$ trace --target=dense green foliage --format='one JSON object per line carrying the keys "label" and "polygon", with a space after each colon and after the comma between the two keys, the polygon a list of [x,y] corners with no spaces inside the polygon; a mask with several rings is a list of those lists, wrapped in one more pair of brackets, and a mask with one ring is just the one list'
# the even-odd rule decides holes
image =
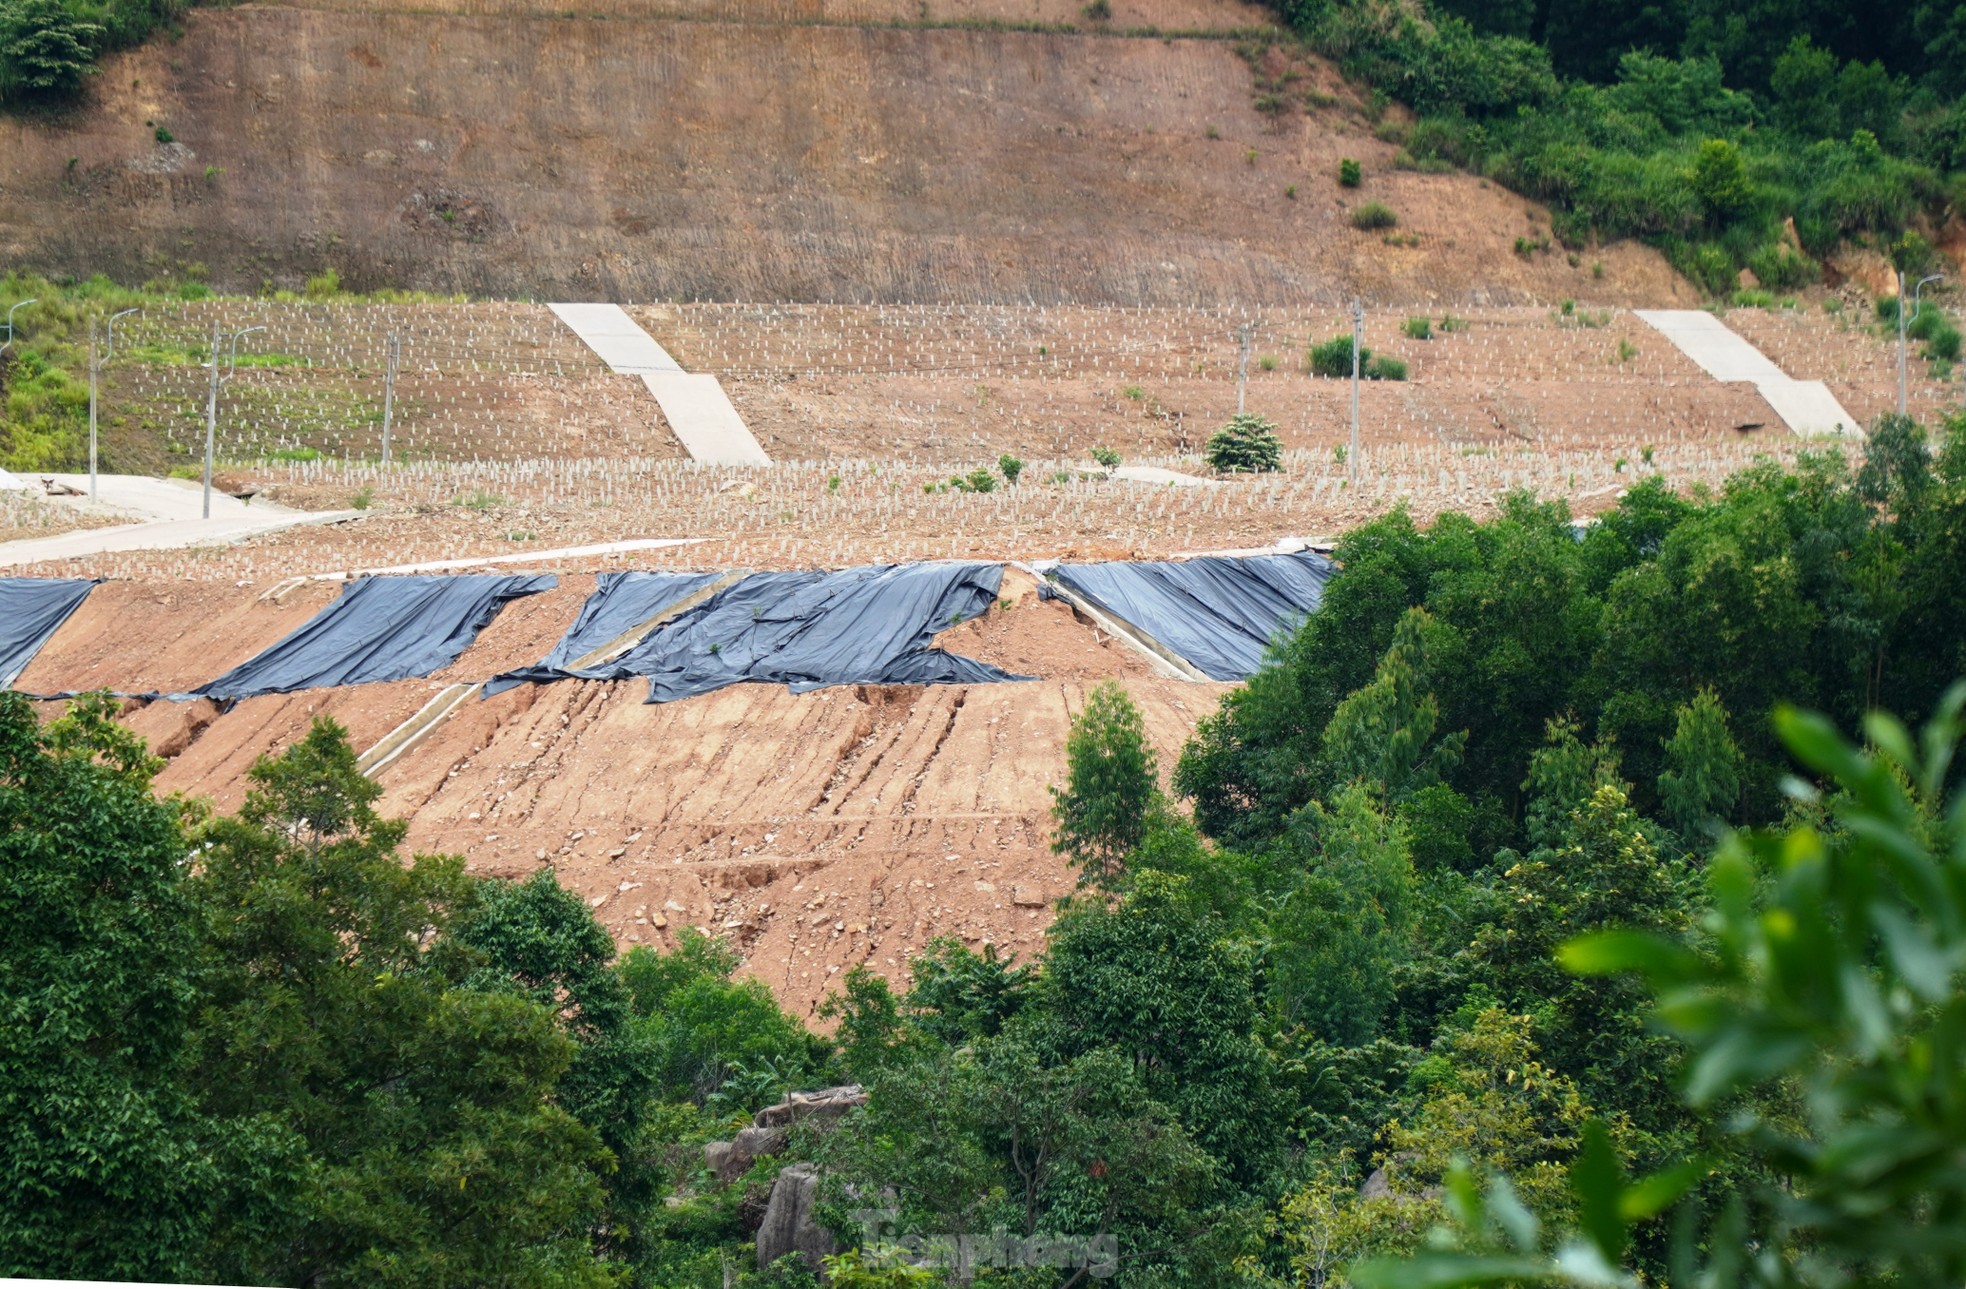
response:
{"label": "dense green foliage", "polygon": [[[1966,1275],[1966,1186],[1955,1160],[1966,1131],[1966,1055],[1959,1043],[1966,1016],[1966,793],[1958,790],[1955,759],[1966,731],[1966,683],[1952,689],[1920,740],[1883,713],[1866,720],[1867,747],[1850,745],[1827,720],[1783,709],[1777,720],[1785,743],[1829,791],[1799,782],[1790,790],[1805,821],[1785,831],[1732,834],[1707,868],[1707,910],[1700,940],[1626,927],[1569,940],[1560,950],[1565,965],[1584,976],[1630,975],[1642,980],[1654,1015],[1685,1048],[1684,1102],[1693,1112],[1724,1115],[1726,1144],[1754,1162],[1745,1185],[1705,1213],[1690,1203],[1671,1237],[1669,1262],[1674,1283],[1786,1286],[1957,1283]],[[1715,1166],[1699,1156],[1632,1182],[1602,1122],[1587,1127],[1569,1182],[1575,1223],[1559,1233],[1555,1257],[1504,1169],[1480,1177],[1461,1159],[1448,1180],[1452,1219],[1433,1250],[1408,1258],[1378,1258],[1358,1266],[1358,1284],[1400,1289],[1507,1283],[1629,1284],[1632,1225],[1662,1211]]]}
{"label": "dense green foliage", "polygon": [[1642,237],[1662,247],[1681,270],[1715,295],[1733,290],[1739,269],[1750,268],[1770,290],[1788,290],[1815,279],[1818,260],[1847,238],[1886,243],[1922,217],[1941,221],[1966,162],[1965,9],[1937,0],[1874,11],[1848,2],[1724,4],[1716,0],[1621,0],[1603,5],[1574,0],[1434,0],[1422,10],[1390,0],[1278,0],[1278,9],[1306,39],[1372,88],[1412,107],[1419,120],[1392,133],[1404,146],[1402,165],[1466,167],[1552,205],[1555,237],[1575,250],[1595,238]]}
{"label": "dense green foliage", "polygon": [[175,21],[187,6],[179,0],[0,0],[0,106],[57,102],[77,95],[100,54],[140,43],[154,31]]}
{"label": "dense green foliage", "polygon": [[[514,884],[471,880],[454,857],[409,856],[333,725],[255,767],[245,807],[219,818],[150,795],[151,762],[96,699],[43,726],[18,697],[0,698],[0,807],[8,826],[0,902],[17,932],[0,945],[0,1133],[6,1137],[0,1267],[41,1274],[215,1277],[249,1283],[813,1288],[816,1271],[793,1260],[755,1271],[748,1239],[781,1162],[817,1163],[821,1217],[845,1246],[829,1272],[845,1287],[984,1282],[1063,1289],[1109,1271],[1120,1286],[1504,1283],[1948,1283],[1960,1278],[1958,1170],[1966,805],[1954,752],[1966,703],[1966,435],[1954,426],[1933,452],[1915,423],[1886,418],[1857,470],[1831,455],[1749,470],[1712,496],[1642,482],[1592,525],[1520,496],[1489,519],[1383,517],[1346,537],[1323,607],[1196,731],[1165,794],[1144,722],[1120,684],[1096,689],[1073,723],[1056,842],[1082,875],[1031,963],[951,940],[931,942],[901,986],[858,966],[822,1009],[830,1039],[786,1016],[725,943],[685,928],[670,951],[615,952],[583,901],[544,873]],[[868,1101],[827,1126],[803,1124],[735,1181],[715,1183],[699,1149],[787,1092],[854,1080]],[[1880,708],[1937,721],[1917,743]],[[1831,723],[1865,728],[1868,748],[1846,746]]]}

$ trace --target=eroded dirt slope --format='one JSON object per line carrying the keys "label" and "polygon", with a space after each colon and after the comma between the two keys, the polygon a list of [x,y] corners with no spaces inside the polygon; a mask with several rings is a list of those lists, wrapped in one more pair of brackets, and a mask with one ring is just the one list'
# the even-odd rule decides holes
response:
{"label": "eroded dirt slope", "polygon": [[[518,878],[550,865],[624,944],[667,944],[686,925],[731,938],[754,973],[797,1010],[809,1015],[844,970],[862,962],[898,980],[909,958],[937,935],[1031,953],[1074,875],[1050,849],[1050,787],[1064,780],[1064,738],[1092,686],[1115,677],[1134,695],[1165,764],[1229,686],[1165,680],[1137,653],[1083,623],[1063,603],[1039,601],[1031,578],[1011,569],[995,609],[942,635],[941,645],[1033,679],[970,687],[840,687],[797,696],[776,685],[741,685],[678,703],[646,705],[643,681],[524,686],[465,707],[381,775],[385,813],[410,818],[412,848],[465,854],[474,872]],[[253,698],[223,710],[208,702],[130,701],[123,719],[167,759],[157,787],[237,809],[253,762],[303,737],[317,715],[340,721],[359,750],[372,746],[452,681],[481,679],[543,655],[595,585],[591,574],[564,572],[558,589],[511,604],[453,666],[426,679]],[[99,588],[35,661],[27,678],[46,690],[99,684],[183,691],[292,630],[336,591],[332,583],[310,583],[274,599],[253,585],[110,583]]]}
{"label": "eroded dirt slope", "polygon": [[[220,285],[251,290],[336,266],[349,284],[411,286],[541,298],[1159,302],[1340,300],[1351,295],[1475,304],[1601,294],[1610,303],[1666,303],[1684,289],[1656,255],[1636,247],[1607,248],[1603,280],[1557,256],[1516,257],[1516,237],[1548,226],[1542,211],[1470,176],[1401,173],[1327,68],[1315,72],[1340,105],[1271,118],[1256,111],[1250,70],[1230,39],[993,30],[891,24],[891,16],[745,21],[325,11],[249,6],[187,14],[182,38],[108,61],[85,109],[59,118],[0,121],[0,256],[59,272],[110,271],[141,279],[171,265],[204,264]],[[1379,199],[1400,212],[1399,244],[1349,226],[1351,205]],[[1334,183],[1341,155],[1365,161],[1369,179],[1356,193]],[[1169,13],[1174,26],[1195,26],[1197,0]],[[1223,4],[1221,28],[1248,22],[1244,6]]]}

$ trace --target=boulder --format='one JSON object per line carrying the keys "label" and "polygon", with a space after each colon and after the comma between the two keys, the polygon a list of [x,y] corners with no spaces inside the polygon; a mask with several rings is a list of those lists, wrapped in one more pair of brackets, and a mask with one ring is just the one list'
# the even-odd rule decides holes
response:
{"label": "boulder", "polygon": [[865,1104],[868,1098],[861,1085],[845,1085],[807,1093],[791,1092],[784,1101],[760,1110],[754,1117],[754,1124],[761,1128],[788,1126],[809,1117],[838,1118],[851,1109]]}
{"label": "boulder", "polygon": [[807,1118],[830,1120],[843,1116],[847,1111],[866,1102],[866,1094],[859,1085],[847,1085],[805,1093],[793,1092],[784,1100],[755,1114],[752,1126],[743,1129],[729,1142],[709,1142],[703,1147],[704,1161],[719,1183],[727,1183],[744,1174],[759,1157],[783,1152],[789,1140],[791,1126]]}
{"label": "boulder", "polygon": [[821,1259],[838,1251],[838,1246],[831,1234],[816,1221],[820,1173],[817,1165],[799,1162],[782,1169],[774,1182],[763,1220],[756,1234],[757,1267],[762,1271],[787,1254],[797,1254],[815,1272],[819,1270]]}
{"label": "boulder", "polygon": [[752,1126],[741,1130],[730,1142],[710,1142],[704,1146],[705,1161],[719,1183],[728,1183],[745,1173],[758,1157],[781,1153],[789,1138],[789,1130],[781,1127],[767,1128]]}

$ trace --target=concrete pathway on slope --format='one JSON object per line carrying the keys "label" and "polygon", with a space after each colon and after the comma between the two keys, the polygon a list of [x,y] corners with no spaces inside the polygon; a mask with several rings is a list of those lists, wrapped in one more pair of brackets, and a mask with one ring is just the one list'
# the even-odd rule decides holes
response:
{"label": "concrete pathway on slope", "polygon": [[1721,318],[1702,310],[1636,310],[1636,316],[1652,326],[1716,380],[1753,383],[1774,412],[1798,435],[1862,435],[1860,426],[1822,381],[1798,381],[1784,372],[1751,343],[1730,329]]}
{"label": "concrete pathway on slope", "polygon": [[676,437],[694,461],[709,465],[768,465],[772,462],[744,423],[714,374],[686,373],[663,348],[620,307],[612,304],[553,304],[551,310],[617,373],[638,375],[655,398]]}
{"label": "concrete pathway on slope", "polygon": [[550,305],[550,310],[616,372],[638,375],[654,372],[679,372],[683,369],[656,341],[619,306],[614,304],[575,303]]}
{"label": "concrete pathway on slope", "polygon": [[[98,475],[98,501],[81,497],[49,497],[50,501],[84,511],[128,519],[122,524],[0,544],[0,567],[16,567],[49,560],[85,557],[110,552],[233,543],[250,537],[303,525],[338,522],[359,515],[358,511],[307,512],[262,501],[250,504],[214,491],[211,519],[202,518],[202,488],[195,482],[138,476]],[[87,475],[36,476],[87,491]]]}

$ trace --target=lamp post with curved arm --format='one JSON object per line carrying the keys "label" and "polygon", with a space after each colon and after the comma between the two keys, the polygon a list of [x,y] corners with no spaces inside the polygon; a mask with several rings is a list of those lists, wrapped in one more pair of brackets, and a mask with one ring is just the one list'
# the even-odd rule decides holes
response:
{"label": "lamp post with curved arm", "polygon": [[5,342],[0,344],[0,354],[4,354],[14,343],[15,331],[13,319],[15,313],[22,308],[38,303],[37,297],[15,303],[8,311],[6,322],[7,338]]}
{"label": "lamp post with curved arm", "polygon": [[1943,279],[1944,273],[1935,273],[1920,279],[1912,289],[1913,310],[1912,315],[1908,320],[1904,307],[1904,276],[1901,269],[1898,276],[1899,287],[1898,304],[1898,345],[1899,349],[1898,396],[1898,416],[1906,416],[1908,407],[1907,370],[1907,333],[1910,323],[1914,321],[1920,306],[1919,296],[1923,286],[1931,282]]}
{"label": "lamp post with curved arm", "polygon": [[208,390],[207,424],[204,455],[202,518],[210,519],[210,510],[218,394],[222,382],[235,373],[238,343],[240,336],[267,329],[262,326],[244,328],[232,334],[227,370],[221,375],[219,356],[221,334],[218,324],[214,322],[209,366],[211,371]]}
{"label": "lamp post with curved arm", "polygon": [[96,349],[96,322],[91,318],[89,370],[90,380],[89,403],[89,439],[88,450],[89,472],[89,495],[92,501],[97,498],[98,427],[98,389],[100,373],[114,354],[114,324],[120,318],[138,312],[135,307],[112,314],[107,325],[107,351],[98,356]]}

